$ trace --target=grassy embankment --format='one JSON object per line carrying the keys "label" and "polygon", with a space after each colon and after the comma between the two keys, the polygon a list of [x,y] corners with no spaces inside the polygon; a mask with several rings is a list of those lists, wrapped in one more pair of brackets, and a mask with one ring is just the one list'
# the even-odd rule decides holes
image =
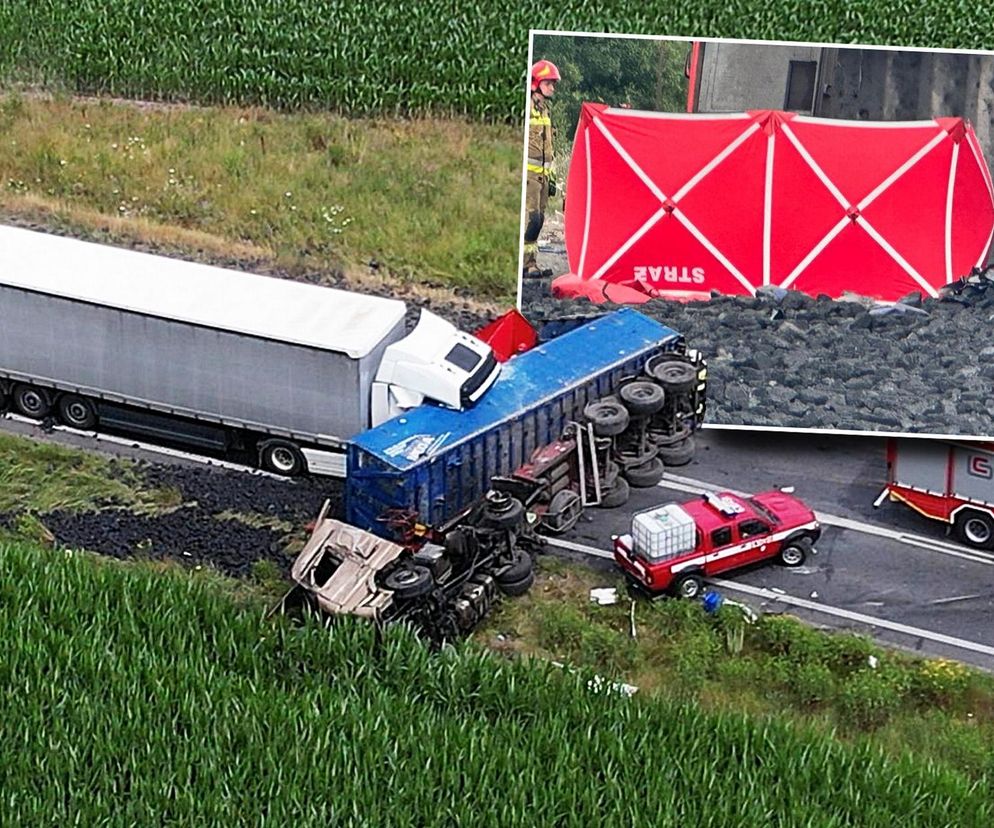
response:
{"label": "grassy embankment", "polygon": [[[823,737],[882,749],[894,759],[906,753],[957,773],[989,789],[994,779],[994,679],[951,662],[919,660],[884,649],[861,637],[820,632],[785,617],[765,617],[757,625],[745,625],[734,607],[725,607],[716,619],[706,616],[697,605],[683,602],[638,603],[635,612],[636,639],[631,639],[628,601],[602,608],[589,602],[591,586],[620,585],[621,578],[543,557],[537,582],[527,597],[506,601],[474,639],[481,645],[504,654],[560,661],[639,686],[639,697],[675,698],[692,702],[715,714],[748,713],[758,722],[780,720]],[[145,487],[129,462],[114,462],[70,449],[0,435],[0,514],[20,514],[7,529],[0,528],[0,539],[50,547],[51,540],[37,516],[53,509],[88,511],[111,505],[155,514],[179,506],[179,492]],[[231,582],[206,569],[182,575],[180,563],[135,564],[135,571],[169,572],[219,588],[221,592],[270,607],[286,586],[261,566],[247,582]]]}
{"label": "grassy embankment", "polygon": [[280,114],[262,109],[170,107],[6,93],[0,101],[0,212],[85,232],[102,241],[142,240],[187,254],[265,264],[295,273],[341,271],[357,287],[385,282],[400,290],[424,284],[460,289],[497,308],[513,302],[515,294],[520,181],[520,130],[457,120],[352,120],[326,114]]}
{"label": "grassy embankment", "polygon": [[687,824],[817,826],[984,826],[994,817],[989,789],[972,784],[966,775],[917,757],[888,758],[869,744],[853,746],[787,723],[703,711],[692,702],[595,694],[584,686],[590,675],[571,676],[541,662],[507,662],[468,646],[433,658],[401,630],[391,630],[378,648],[371,626],[344,621],[329,628],[263,621],[264,606],[250,597],[235,601],[209,580],[0,541],[0,623],[6,631],[0,733],[9,750],[1,771],[5,817],[22,825],[55,820],[77,824],[143,824],[154,818],[190,824],[230,823],[232,813],[248,823],[434,825],[465,821],[475,824],[590,824],[591,820],[659,826]]}

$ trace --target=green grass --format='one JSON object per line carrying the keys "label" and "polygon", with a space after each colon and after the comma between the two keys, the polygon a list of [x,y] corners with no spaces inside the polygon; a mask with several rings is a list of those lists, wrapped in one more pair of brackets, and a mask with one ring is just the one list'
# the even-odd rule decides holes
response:
{"label": "green grass", "polygon": [[[727,605],[713,618],[704,613],[698,603],[678,601],[636,602],[636,639],[630,637],[630,608],[620,577],[606,576],[559,561],[542,559],[542,570],[528,597],[505,603],[477,634],[477,640],[507,652],[559,660],[638,686],[642,693],[693,700],[713,711],[748,712],[758,717],[785,720],[829,734],[836,734],[853,744],[874,744],[897,756],[905,751],[963,773],[990,791],[994,782],[994,677],[952,661],[917,658],[876,645],[871,639],[857,635],[819,631],[789,616],[764,616],[755,624],[746,623],[739,609]],[[590,587],[616,584],[623,600],[604,608],[588,601]]]}
{"label": "green grass", "polygon": [[59,446],[0,434],[0,512],[90,511],[105,505],[128,506],[138,511],[155,511],[180,505],[180,493],[174,490],[144,488],[129,461],[110,461],[101,456]]}
{"label": "green grass", "polygon": [[9,94],[0,99],[0,207],[11,213],[56,212],[67,224],[122,238],[142,238],[189,253],[198,249],[222,258],[257,259],[294,271],[342,270],[358,280],[371,278],[368,263],[375,258],[395,286],[420,282],[470,290],[483,300],[514,301],[520,183],[520,146],[516,129],[454,121],[392,121],[350,120],[326,114],[282,114],[256,109],[149,108],[119,103],[46,99]]}
{"label": "green grass", "polygon": [[828,736],[773,721],[705,711],[691,703],[593,693],[585,687],[590,674],[571,675],[547,664],[504,660],[467,645],[433,657],[401,628],[388,631],[379,647],[372,627],[358,622],[293,627],[284,620],[264,621],[264,605],[250,598],[235,602],[214,579],[4,543],[0,547],[0,622],[6,634],[0,664],[0,737],[9,749],[0,770],[3,820],[12,824],[229,824],[234,813],[245,823],[310,825],[589,824],[590,813],[614,824],[674,825],[875,826],[988,826],[994,814],[989,790],[940,765],[906,756],[891,760],[869,745],[847,746]]}
{"label": "green grass", "polygon": [[774,4],[753,0],[705,0],[681,4],[655,0],[634,4],[621,0],[527,0],[513,5],[488,1],[467,6],[436,0],[400,5],[382,0],[358,4],[334,0],[123,0],[111,5],[101,0],[8,0],[0,6],[0,75],[62,85],[72,91],[174,100],[330,109],[357,114],[466,114],[478,118],[519,123],[524,109],[523,80],[530,29],[625,32],[664,35],[738,37],[983,48],[990,45],[989,18],[981,4],[953,0],[942,3],[908,3],[903,0],[856,0],[843,4],[819,0],[787,0]]}

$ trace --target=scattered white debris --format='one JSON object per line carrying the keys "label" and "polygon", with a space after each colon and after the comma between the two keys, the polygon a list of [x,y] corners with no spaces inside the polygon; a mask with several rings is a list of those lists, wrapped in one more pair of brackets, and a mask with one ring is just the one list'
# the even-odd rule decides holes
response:
{"label": "scattered white debris", "polygon": [[595,588],[590,590],[590,600],[602,605],[612,605],[617,603],[617,588]]}
{"label": "scattered white debris", "polygon": [[815,599],[819,598],[818,597],[818,592],[813,590],[810,594],[810,598]]}
{"label": "scattered white debris", "polygon": [[723,605],[732,606],[739,608],[743,615],[749,623],[755,623],[758,619],[758,614],[748,606],[739,602],[726,598]]}
{"label": "scattered white debris", "polygon": [[779,594],[786,594],[785,590],[779,588],[773,587],[772,586],[771,591],[776,593]]}
{"label": "scattered white debris", "polygon": [[875,656],[871,655],[868,658],[868,663],[871,669],[877,669],[879,662]]}

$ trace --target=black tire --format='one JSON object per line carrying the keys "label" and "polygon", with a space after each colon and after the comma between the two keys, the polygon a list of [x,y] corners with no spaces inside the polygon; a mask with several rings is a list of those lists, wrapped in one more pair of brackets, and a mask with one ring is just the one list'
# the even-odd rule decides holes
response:
{"label": "black tire", "polygon": [[8,395],[6,390],[4,386],[0,383],[0,413],[7,409],[6,408],[8,400]]}
{"label": "black tire", "polygon": [[671,446],[678,444],[692,436],[692,431],[690,427],[683,423],[681,423],[674,432],[670,433],[659,431],[650,430],[648,435],[651,442],[658,447]]}
{"label": "black tire", "polygon": [[528,553],[520,549],[513,549],[511,562],[503,569],[494,573],[494,580],[498,587],[503,588],[503,584],[519,582],[534,571],[532,559]]}
{"label": "black tire", "polygon": [[806,560],[808,556],[813,550],[813,546],[808,538],[803,537],[788,541],[784,544],[779,553],[779,561],[783,566],[792,568],[802,566]]}
{"label": "black tire", "polygon": [[627,384],[620,389],[618,396],[632,417],[650,416],[659,412],[665,404],[665,396],[663,388],[654,382],[646,380],[638,380]]}
{"label": "black tire", "polygon": [[670,359],[656,362],[650,360],[647,369],[648,375],[662,386],[664,390],[670,393],[685,393],[693,391],[698,383],[697,368],[691,363]]}
{"label": "black tire", "polygon": [[690,600],[693,600],[700,596],[703,586],[703,581],[699,574],[691,573],[679,577],[675,582],[672,588],[672,592],[674,596]]}
{"label": "black tire", "polygon": [[[543,530],[551,534],[560,534],[574,527],[582,514],[582,505],[580,495],[571,489],[563,489],[556,493],[551,500],[548,511],[557,515],[556,524],[551,526],[543,516],[542,526]],[[565,521],[560,517],[565,513]]]}
{"label": "black tire", "polygon": [[87,398],[71,394],[64,394],[59,398],[57,407],[61,421],[66,425],[81,430],[89,430],[95,427],[97,423],[97,415],[93,403]]}
{"label": "black tire", "polygon": [[518,597],[526,594],[534,583],[535,577],[534,572],[530,571],[526,576],[518,581],[512,582],[498,582],[497,585],[501,592],[510,597]]}
{"label": "black tire", "polygon": [[431,591],[434,585],[433,579],[430,571],[422,567],[410,565],[396,568],[384,578],[383,584],[384,588],[392,591],[396,598],[404,600],[419,597]]}
{"label": "black tire", "polygon": [[525,515],[525,509],[521,501],[516,498],[507,496],[506,503],[502,501],[499,505],[488,503],[482,514],[481,523],[486,526],[497,529],[515,529],[522,525]]}
{"label": "black tire", "polygon": [[470,550],[470,538],[465,529],[457,528],[447,534],[444,540],[444,545],[447,555],[454,560],[461,560],[468,557]]}
{"label": "black tire", "polygon": [[642,465],[629,468],[625,470],[624,476],[630,486],[638,488],[648,488],[656,485],[661,480],[665,470],[664,462],[657,457]]}
{"label": "black tire", "polygon": [[599,507],[607,509],[620,507],[628,502],[630,495],[630,487],[628,482],[624,477],[618,476],[615,480],[613,486],[607,488],[606,491],[602,491],[602,498]]}
{"label": "black tire", "polygon": [[628,427],[630,420],[630,416],[627,409],[619,402],[600,400],[588,404],[584,409],[584,417],[593,424],[595,435],[605,437],[615,436],[622,433]]}
{"label": "black tire", "polygon": [[34,419],[43,419],[51,413],[51,401],[47,391],[29,385],[19,384],[14,387],[12,398],[12,402],[15,409],[24,416]]}
{"label": "black tire", "polygon": [[692,436],[687,438],[682,442],[667,446],[660,446],[658,450],[658,456],[666,466],[682,466],[688,464],[694,457],[696,450],[696,443],[694,437]]}
{"label": "black tire", "polygon": [[306,471],[307,466],[305,458],[299,448],[292,442],[280,439],[274,439],[263,442],[259,447],[259,458],[260,466],[267,471],[289,477],[301,475]]}
{"label": "black tire", "polygon": [[975,510],[967,510],[957,515],[954,525],[957,537],[965,543],[974,547],[984,549],[994,548],[994,519],[987,513]]}

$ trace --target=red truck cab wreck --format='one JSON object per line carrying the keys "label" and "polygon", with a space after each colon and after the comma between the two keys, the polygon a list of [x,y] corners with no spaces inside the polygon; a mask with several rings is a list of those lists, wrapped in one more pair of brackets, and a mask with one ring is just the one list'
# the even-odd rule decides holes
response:
{"label": "red truck cab wreck", "polygon": [[704,578],[776,557],[785,566],[795,567],[803,564],[821,533],[821,527],[813,511],[799,499],[780,489],[745,497],[726,492],[705,495],[681,504],[669,503],[636,513],[633,517],[631,533],[613,537],[615,560],[628,577],[651,594],[668,592],[687,599],[700,595]]}

